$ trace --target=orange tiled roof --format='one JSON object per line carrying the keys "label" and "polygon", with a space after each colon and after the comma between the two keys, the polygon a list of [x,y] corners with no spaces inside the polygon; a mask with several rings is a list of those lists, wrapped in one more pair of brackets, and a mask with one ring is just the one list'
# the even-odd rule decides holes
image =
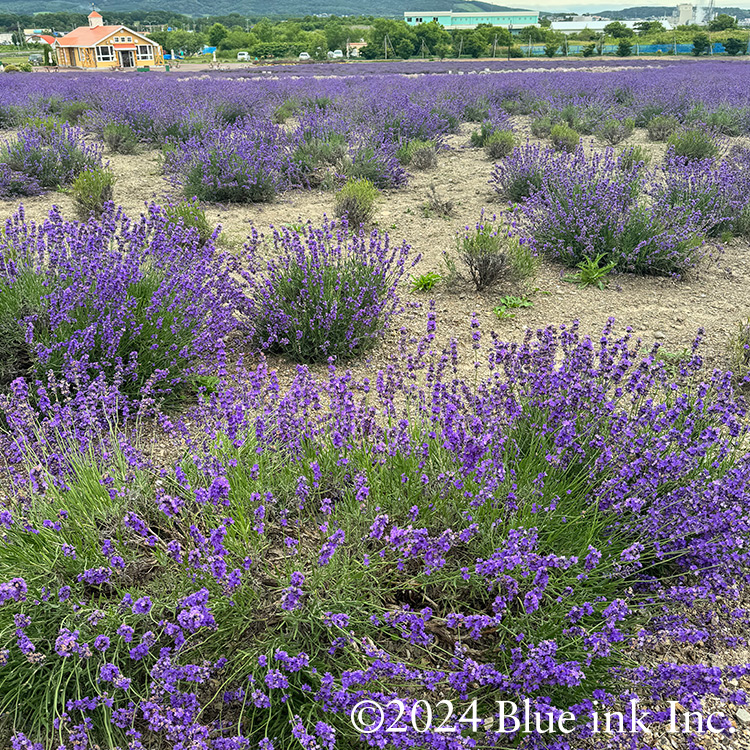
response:
{"label": "orange tiled roof", "polygon": [[56,40],[54,36],[48,35],[40,35],[40,39],[41,39],[46,43],[50,45],[54,44]]}
{"label": "orange tiled roof", "polygon": [[102,16],[98,12],[94,11],[91,11],[93,12],[89,14],[88,18],[101,18]]}
{"label": "orange tiled roof", "polygon": [[81,27],[56,40],[59,46],[72,47],[91,47],[107,37],[123,28],[120,24],[111,26]]}

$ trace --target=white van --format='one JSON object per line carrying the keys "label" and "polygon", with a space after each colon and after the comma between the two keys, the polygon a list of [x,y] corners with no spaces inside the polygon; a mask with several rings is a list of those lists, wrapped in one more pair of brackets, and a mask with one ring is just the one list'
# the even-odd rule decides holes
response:
{"label": "white van", "polygon": [[248,52],[246,51],[242,51],[237,53],[237,60],[240,61],[248,61],[250,60],[250,56]]}
{"label": "white van", "polygon": [[301,52],[299,55],[298,59],[301,61],[307,61],[311,59],[311,57],[309,53],[305,52]]}

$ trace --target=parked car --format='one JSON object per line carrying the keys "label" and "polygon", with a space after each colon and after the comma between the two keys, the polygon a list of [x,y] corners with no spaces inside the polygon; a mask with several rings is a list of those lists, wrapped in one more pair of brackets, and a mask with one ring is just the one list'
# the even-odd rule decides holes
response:
{"label": "parked car", "polygon": [[237,60],[240,61],[247,61],[251,60],[249,52],[245,51],[242,51],[237,53]]}
{"label": "parked car", "polygon": [[301,52],[298,59],[301,61],[307,61],[311,59],[311,57],[309,53],[305,52]]}
{"label": "parked car", "polygon": [[344,54],[342,50],[338,49],[334,50],[332,54],[334,59],[340,59],[344,57]]}
{"label": "parked car", "polygon": [[34,65],[39,65],[43,64],[43,54],[34,53],[29,55],[28,62]]}

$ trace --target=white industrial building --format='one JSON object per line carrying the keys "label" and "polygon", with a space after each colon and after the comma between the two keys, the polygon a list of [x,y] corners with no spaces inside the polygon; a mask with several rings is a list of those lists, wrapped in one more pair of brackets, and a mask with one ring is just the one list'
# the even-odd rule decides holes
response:
{"label": "white industrial building", "polygon": [[[562,21],[554,21],[550,24],[552,29],[567,35],[579,33],[587,29],[596,33],[601,33],[613,20],[595,20],[580,16],[580,20]],[[642,21],[619,21],[626,27],[632,29]],[[670,30],[674,27],[668,19],[660,19],[660,23],[664,26],[665,30]]]}

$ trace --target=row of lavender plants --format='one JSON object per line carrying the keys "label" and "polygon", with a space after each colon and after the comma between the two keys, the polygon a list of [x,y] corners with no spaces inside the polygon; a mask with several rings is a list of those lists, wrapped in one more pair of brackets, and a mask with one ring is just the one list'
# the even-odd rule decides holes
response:
{"label": "row of lavender plants", "polygon": [[[637,716],[651,732],[668,723],[670,699],[693,711],[747,701],[738,684],[750,665],[638,661],[638,650],[665,644],[701,642],[709,651],[743,643],[720,635],[718,620],[746,629],[748,613],[740,606],[746,580],[750,467],[746,453],[746,413],[726,374],[704,372],[697,342],[676,376],[670,376],[654,351],[614,335],[611,323],[595,343],[571,328],[539,330],[516,344],[485,336],[475,321],[469,353],[437,346],[435,314],[430,311],[426,334],[414,342],[403,336],[397,358],[370,381],[332,367],[321,379],[302,366],[286,388],[262,360],[250,368],[217,369],[218,382],[184,418],[165,417],[148,397],[136,404],[103,376],[70,393],[63,383],[35,390],[19,379],[0,401],[9,500],[0,512],[0,712],[8,742],[15,748],[276,748],[508,746],[566,748],[599,741],[592,713],[642,700]],[[497,724],[498,699],[558,717],[570,710],[569,733],[544,734],[546,722],[529,733]],[[352,727],[352,714],[367,726],[378,712],[357,713],[363,700],[384,707],[385,722],[371,733]],[[430,725],[424,702],[453,701],[447,728]],[[169,443],[184,446],[170,462],[150,445],[156,426]],[[713,726],[730,736],[731,721],[714,717]],[[634,735],[635,746],[650,747],[648,734]]]}
{"label": "row of lavender plants", "polygon": [[[613,73],[556,71],[554,64],[539,75],[512,71],[463,78],[442,74],[408,77],[395,73],[379,74],[376,64],[371,75],[323,78],[279,74],[272,79],[225,76],[142,77],[135,79],[114,75],[95,80],[73,75],[60,79],[39,79],[36,87],[21,86],[10,78],[2,80],[3,98],[0,122],[7,126],[23,124],[30,118],[55,118],[82,127],[82,132],[69,127],[55,140],[54,148],[85,152],[84,132],[104,139],[113,151],[131,152],[145,146],[165,149],[165,170],[192,195],[219,201],[267,200],[288,187],[318,184],[331,170],[334,177],[367,178],[380,188],[403,185],[406,175],[399,154],[415,140],[440,145],[441,138],[465,121],[475,121],[495,130],[511,128],[508,118],[518,114],[531,115],[534,134],[549,136],[554,128],[565,128],[569,144],[571,135],[597,135],[605,142],[616,143],[638,127],[648,128],[653,140],[663,140],[679,128],[733,137],[750,130],[750,104],[737,66],[703,63],[699,66],[675,64],[653,68],[638,66]],[[2,191],[6,196],[24,192],[18,173],[33,176],[28,157],[9,153],[4,159]],[[32,151],[50,137],[39,129],[62,130],[59,125],[30,125],[6,151]],[[74,176],[67,164],[49,185],[27,181],[29,194],[64,183]],[[87,154],[86,163],[101,161],[97,154]]]}

